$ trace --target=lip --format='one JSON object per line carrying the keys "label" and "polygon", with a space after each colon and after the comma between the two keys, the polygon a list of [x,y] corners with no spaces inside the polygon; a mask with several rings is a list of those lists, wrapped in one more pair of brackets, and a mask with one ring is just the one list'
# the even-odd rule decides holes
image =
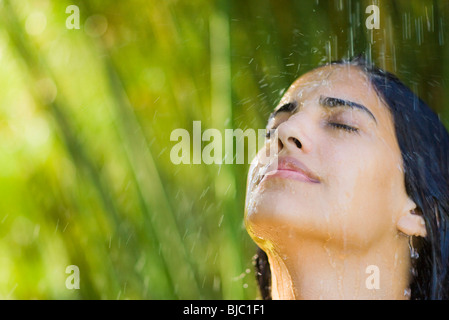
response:
{"label": "lip", "polygon": [[320,178],[306,167],[302,162],[297,159],[293,157],[279,157],[277,163],[277,168],[274,166],[270,166],[267,171],[263,178],[263,179],[273,177],[292,179],[312,183],[320,183]]}

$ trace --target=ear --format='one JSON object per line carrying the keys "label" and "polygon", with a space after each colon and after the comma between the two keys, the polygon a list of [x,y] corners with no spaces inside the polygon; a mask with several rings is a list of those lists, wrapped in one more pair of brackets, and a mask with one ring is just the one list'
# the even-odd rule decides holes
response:
{"label": "ear", "polygon": [[397,229],[403,233],[410,236],[417,236],[426,237],[427,234],[425,225],[425,221],[423,217],[415,213],[416,206],[413,201],[409,199],[405,212],[399,219],[397,223]]}

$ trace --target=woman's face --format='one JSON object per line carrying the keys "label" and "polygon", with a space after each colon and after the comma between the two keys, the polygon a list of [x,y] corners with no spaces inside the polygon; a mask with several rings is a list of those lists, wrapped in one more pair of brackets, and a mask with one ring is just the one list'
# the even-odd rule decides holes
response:
{"label": "woman's face", "polygon": [[368,246],[381,237],[393,237],[397,235],[396,225],[401,213],[410,208],[411,201],[405,192],[401,153],[396,139],[393,120],[388,108],[378,96],[364,72],[357,67],[349,65],[332,65],[313,70],[296,80],[283,97],[268,121],[267,129],[276,129],[278,134],[267,138],[266,145],[259,153],[264,153],[271,144],[277,145],[277,156],[267,165],[254,161],[249,171],[245,218],[246,227],[253,239],[260,244],[265,240],[276,242],[297,235],[311,237],[357,247]]}

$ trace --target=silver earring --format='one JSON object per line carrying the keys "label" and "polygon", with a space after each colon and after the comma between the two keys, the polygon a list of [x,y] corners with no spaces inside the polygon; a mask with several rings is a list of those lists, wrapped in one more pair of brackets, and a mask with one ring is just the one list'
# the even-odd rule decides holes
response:
{"label": "silver earring", "polygon": [[413,245],[413,236],[409,236],[409,246],[411,259],[417,259],[419,258],[419,254],[417,250]]}

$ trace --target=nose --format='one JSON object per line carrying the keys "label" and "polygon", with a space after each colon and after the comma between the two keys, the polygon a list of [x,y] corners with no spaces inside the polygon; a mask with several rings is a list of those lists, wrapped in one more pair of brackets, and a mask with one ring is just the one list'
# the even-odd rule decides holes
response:
{"label": "nose", "polygon": [[300,151],[304,153],[309,153],[312,149],[312,142],[310,138],[312,132],[311,124],[311,120],[306,115],[301,113],[298,113],[293,115],[287,120],[282,123],[277,127],[278,133],[278,148],[279,152],[283,149],[294,152]]}

